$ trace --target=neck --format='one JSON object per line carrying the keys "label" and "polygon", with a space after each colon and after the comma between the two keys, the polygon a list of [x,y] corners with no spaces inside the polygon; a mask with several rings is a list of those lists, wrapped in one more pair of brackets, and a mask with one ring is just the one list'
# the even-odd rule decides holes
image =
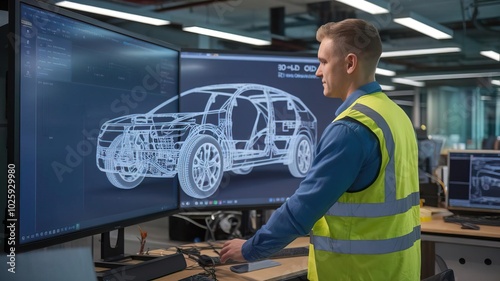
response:
{"label": "neck", "polygon": [[351,84],[350,84],[346,93],[347,93],[343,100],[347,99],[351,94],[362,86],[375,81],[375,79],[374,75],[369,75],[371,76],[363,77],[359,77],[358,79],[354,79]]}

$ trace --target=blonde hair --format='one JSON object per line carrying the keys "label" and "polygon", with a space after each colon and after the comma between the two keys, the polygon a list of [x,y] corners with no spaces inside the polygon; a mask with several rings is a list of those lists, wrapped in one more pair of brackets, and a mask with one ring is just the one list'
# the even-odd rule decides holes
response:
{"label": "blonde hair", "polygon": [[344,56],[350,53],[354,54],[360,59],[366,62],[373,67],[373,72],[378,63],[382,50],[381,40],[377,28],[367,21],[359,19],[346,19],[339,22],[329,22],[319,27],[316,34],[316,39],[320,42],[326,38],[328,39],[332,39],[334,43],[334,52],[340,55]]}

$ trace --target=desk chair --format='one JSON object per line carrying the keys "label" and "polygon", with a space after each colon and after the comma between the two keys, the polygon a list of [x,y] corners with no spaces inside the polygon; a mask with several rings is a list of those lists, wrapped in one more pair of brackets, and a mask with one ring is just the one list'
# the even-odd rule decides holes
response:
{"label": "desk chair", "polygon": [[433,276],[431,276],[422,280],[423,281],[455,281],[453,269],[447,269]]}

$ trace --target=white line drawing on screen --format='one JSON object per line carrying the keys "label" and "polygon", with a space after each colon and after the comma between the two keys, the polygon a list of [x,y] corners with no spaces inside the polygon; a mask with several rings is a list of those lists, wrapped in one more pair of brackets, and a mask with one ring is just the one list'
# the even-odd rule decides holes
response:
{"label": "white line drawing on screen", "polygon": [[139,185],[145,177],[170,178],[178,174],[180,187],[189,196],[200,199],[206,198],[215,193],[225,172],[241,175],[250,173],[254,167],[279,163],[287,165],[292,177],[304,177],[311,167],[317,139],[317,119],[300,99],[282,90],[261,84],[239,83],[210,85],[191,89],[180,94],[181,113],[171,111],[177,107],[171,106],[178,102],[177,97],[167,100],[147,113],[127,115],[110,120],[103,124],[98,137],[96,159],[97,167],[106,174],[109,181],[115,186],[121,189],[131,189]]}
{"label": "white line drawing on screen", "polygon": [[473,174],[471,178],[473,188],[472,192],[471,197],[475,201],[479,201],[483,203],[491,202],[495,202],[500,203],[500,161],[497,159],[490,160],[488,159],[480,159],[472,161],[471,173]]}

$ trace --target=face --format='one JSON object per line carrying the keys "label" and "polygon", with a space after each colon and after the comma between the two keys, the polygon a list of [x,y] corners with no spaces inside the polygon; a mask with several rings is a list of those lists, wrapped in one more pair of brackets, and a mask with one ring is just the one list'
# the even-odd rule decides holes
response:
{"label": "face", "polygon": [[344,58],[334,52],[334,41],[326,38],[321,41],[318,52],[319,66],[315,75],[321,78],[324,90],[323,94],[327,97],[334,98],[340,98],[345,101],[347,82],[347,73]]}

